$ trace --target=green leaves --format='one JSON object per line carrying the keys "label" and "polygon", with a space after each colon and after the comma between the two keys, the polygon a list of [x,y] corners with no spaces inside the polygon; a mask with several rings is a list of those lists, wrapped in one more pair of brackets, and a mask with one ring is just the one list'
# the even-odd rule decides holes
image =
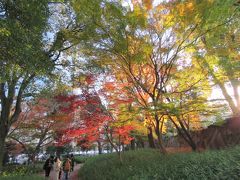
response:
{"label": "green leaves", "polygon": [[128,151],[123,154],[123,165],[121,165],[117,159],[116,154],[110,154],[98,156],[92,158],[86,162],[80,171],[80,177],[85,180],[98,178],[99,179],[150,179],[157,179],[162,180],[169,179],[183,179],[187,180],[200,179],[239,179],[239,147],[234,148],[220,151],[210,151],[199,153],[189,153],[171,154],[164,156],[160,154],[157,150],[146,149],[144,150]]}
{"label": "green leaves", "polygon": [[7,62],[8,66],[11,64],[16,67],[16,66],[20,67],[26,71],[37,73],[37,72],[42,73],[43,69],[45,72],[51,65],[48,55],[44,51],[44,46],[42,41],[43,35],[47,25],[48,11],[47,2],[46,0],[36,1],[28,1],[24,0],[22,1],[5,1],[3,4],[5,8],[5,18],[1,19],[0,20],[1,33],[0,34],[1,47],[3,51],[0,52],[1,57],[0,58],[0,62]]}

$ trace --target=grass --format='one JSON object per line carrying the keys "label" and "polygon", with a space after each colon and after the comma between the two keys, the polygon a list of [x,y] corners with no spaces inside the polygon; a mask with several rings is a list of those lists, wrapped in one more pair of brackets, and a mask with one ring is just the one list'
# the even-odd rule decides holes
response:
{"label": "grass", "polygon": [[205,180],[209,179],[234,180],[240,179],[240,147],[236,147],[234,148],[217,151],[209,151],[201,153],[187,153],[171,154],[163,156],[158,151],[149,149],[125,152],[123,156],[123,163],[120,162],[116,154],[102,155],[90,158],[80,170],[79,175],[82,180],[156,180]]}

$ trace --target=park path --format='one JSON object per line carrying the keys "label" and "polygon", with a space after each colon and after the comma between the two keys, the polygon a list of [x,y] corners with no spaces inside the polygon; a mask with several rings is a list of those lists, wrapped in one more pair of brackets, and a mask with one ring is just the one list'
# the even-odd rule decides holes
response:
{"label": "park path", "polygon": [[76,166],[75,164],[74,171],[70,173],[70,177],[69,180],[79,180],[78,175],[78,173],[80,169],[83,164],[77,164]]}
{"label": "park path", "polygon": [[[79,180],[78,175],[78,173],[83,164],[76,164],[74,167],[74,171],[72,172],[70,172],[70,176],[68,180]],[[54,176],[54,174],[51,170],[50,177],[48,180],[54,180],[53,174]],[[62,174],[62,179],[61,180],[63,179],[63,171]],[[44,173],[43,173],[40,175],[44,176]]]}

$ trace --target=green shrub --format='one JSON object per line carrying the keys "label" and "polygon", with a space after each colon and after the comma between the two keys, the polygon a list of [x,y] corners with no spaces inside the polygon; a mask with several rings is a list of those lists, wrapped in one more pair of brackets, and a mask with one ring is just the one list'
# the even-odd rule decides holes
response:
{"label": "green shrub", "polygon": [[16,176],[20,177],[20,176],[36,174],[42,172],[43,170],[43,164],[35,164],[34,166],[32,165],[8,165],[3,168],[3,172],[0,174],[0,178],[5,177]]}
{"label": "green shrub", "polygon": [[80,164],[81,163],[85,163],[89,158],[90,160],[91,156],[75,156],[75,162]]}
{"label": "green shrub", "polygon": [[44,180],[44,177],[39,176],[35,175],[30,175],[28,176],[18,176],[4,177],[0,177],[1,180]]}
{"label": "green shrub", "polygon": [[235,147],[235,148],[217,151],[211,151],[200,153],[187,153],[163,155],[160,155],[159,151],[148,149],[125,152],[123,155],[123,163],[120,162],[116,154],[100,155],[88,160],[80,170],[79,174],[82,180],[131,180],[152,180],[156,179],[161,180],[192,180],[223,179],[229,180],[240,179],[240,147]]}

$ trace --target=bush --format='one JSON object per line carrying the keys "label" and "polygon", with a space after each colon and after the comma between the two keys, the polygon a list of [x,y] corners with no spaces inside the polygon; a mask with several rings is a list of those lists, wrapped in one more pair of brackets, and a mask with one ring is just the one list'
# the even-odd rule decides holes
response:
{"label": "bush", "polygon": [[89,159],[92,157],[88,156],[84,156],[80,155],[82,156],[75,156],[75,162],[81,164],[79,163],[84,163]]}
{"label": "bush", "polygon": [[1,180],[44,180],[44,177],[39,176],[35,175],[30,175],[28,176],[20,176],[6,177],[0,177]]}
{"label": "bush", "polygon": [[16,176],[18,177],[22,176],[35,174],[39,173],[43,171],[43,164],[35,164],[34,166],[32,165],[8,165],[3,168],[3,172],[0,175],[1,180],[4,177],[9,177],[14,176],[12,177]]}
{"label": "bush", "polygon": [[86,162],[80,170],[79,174],[82,180],[121,180],[125,179],[136,180],[152,180],[156,179],[161,180],[180,180],[219,179],[240,179],[240,146],[235,148],[217,151],[211,151],[200,153],[184,153],[178,154],[160,155],[159,151],[148,149],[125,152],[123,155],[123,163],[120,162],[116,154],[100,155],[92,158]]}

